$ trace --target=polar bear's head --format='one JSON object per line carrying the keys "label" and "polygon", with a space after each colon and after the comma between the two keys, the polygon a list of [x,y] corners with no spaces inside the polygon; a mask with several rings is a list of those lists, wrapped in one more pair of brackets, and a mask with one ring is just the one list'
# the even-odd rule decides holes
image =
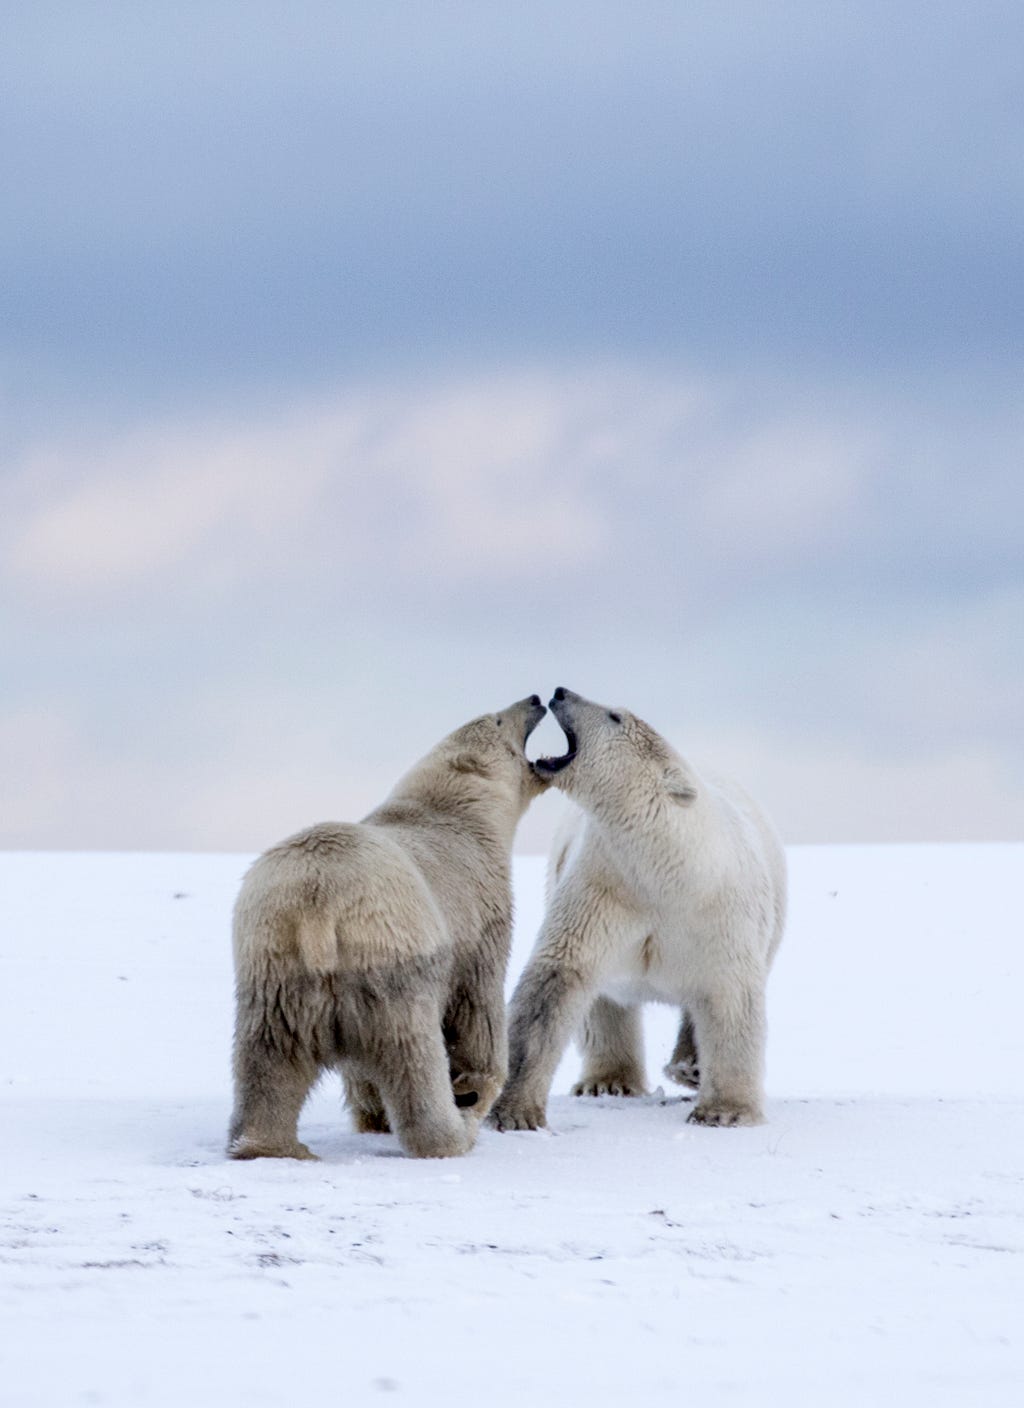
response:
{"label": "polar bear's head", "polygon": [[504,832],[516,824],[531,800],[546,787],[547,779],[535,772],[525,753],[526,741],[547,710],[535,694],[502,710],[475,718],[446,737],[399,781],[388,800],[392,805],[400,800],[430,811],[455,814],[466,827]]}
{"label": "polar bear's head", "polygon": [[549,704],[567,739],[567,750],[563,756],[537,759],[533,770],[575,799],[586,810],[597,813],[609,808],[616,810],[646,808],[660,798],[671,804],[687,807],[698,797],[694,778],[678,754],[652,727],[626,709],[605,707],[562,687],[558,687]]}
{"label": "polar bear's head", "polygon": [[453,732],[442,746],[450,765],[457,773],[513,783],[519,790],[524,790],[526,802],[539,791],[546,781],[535,774],[526,757],[525,748],[527,740],[547,711],[538,695],[532,695],[496,713],[482,715]]}

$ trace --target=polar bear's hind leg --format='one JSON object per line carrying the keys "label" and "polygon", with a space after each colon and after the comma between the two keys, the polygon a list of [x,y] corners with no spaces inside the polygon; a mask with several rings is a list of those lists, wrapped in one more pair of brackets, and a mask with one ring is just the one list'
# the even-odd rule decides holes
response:
{"label": "polar bear's hind leg", "polygon": [[667,1078],[682,1086],[692,1090],[698,1090],[700,1082],[700,1070],[696,1039],[692,1018],[687,1010],[683,1008],[679,1031],[674,1049],[669,1062],[663,1069]]}
{"label": "polar bear's hind leg", "polygon": [[584,1066],[580,1080],[571,1088],[574,1096],[639,1096],[646,1093],[642,1048],[641,1012],[638,1006],[625,1006],[603,996],[598,996],[588,1010],[579,1035],[579,1042],[584,1058]]}
{"label": "polar bear's hind leg", "polygon": [[475,1141],[478,1121],[468,1110],[457,1109],[448,1068],[447,1054],[441,1032],[440,1010],[431,1012],[429,1004],[413,1001],[406,1003],[393,1001],[385,1029],[374,1033],[372,1044],[374,1074],[390,1125],[406,1153],[414,1157],[429,1158],[455,1157],[467,1153]]}
{"label": "polar bear's hind leg", "polygon": [[350,1070],[343,1070],[343,1078],[347,1101],[356,1131],[362,1133],[389,1133],[390,1127],[386,1111],[378,1089],[374,1083],[357,1075]]}
{"label": "polar bear's hind leg", "polygon": [[[319,1073],[318,1063],[304,1046],[294,1041],[286,1045],[276,1040],[272,1022],[247,1022],[242,1019],[236,1032],[234,1057],[235,1103],[229,1131],[228,1156],[235,1159],[270,1157],[313,1159],[317,1157],[296,1137],[299,1114]],[[258,1000],[240,1004],[242,1014],[251,1014],[261,1006]]]}
{"label": "polar bear's hind leg", "polygon": [[715,1126],[751,1125],[763,1123],[762,1101],[763,1083],[762,1067],[765,1029],[763,982],[753,983],[743,991],[701,996],[692,1003],[697,1046],[701,1056],[700,1086],[697,1104],[688,1116],[693,1123]]}

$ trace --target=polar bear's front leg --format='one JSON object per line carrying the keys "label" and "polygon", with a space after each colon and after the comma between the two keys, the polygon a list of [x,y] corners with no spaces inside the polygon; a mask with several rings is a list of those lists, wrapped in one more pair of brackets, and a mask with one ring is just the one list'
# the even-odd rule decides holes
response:
{"label": "polar bear's front leg", "polygon": [[581,1018],[588,996],[588,985],[582,973],[568,966],[554,954],[534,954],[519,982],[511,1004],[509,1044],[509,1079],[491,1114],[491,1123],[501,1130],[531,1130],[545,1127],[547,1098],[557,1065],[573,1030]]}
{"label": "polar bear's front leg", "polygon": [[689,1004],[694,1023],[697,1049],[700,1054],[699,1096],[688,1120],[694,1123],[719,1126],[750,1125],[763,1123],[763,1061],[765,1037],[764,984],[762,979],[718,993],[695,996]]}
{"label": "polar bear's front leg", "polygon": [[646,1093],[643,1057],[641,1016],[639,1008],[624,1006],[604,996],[598,996],[591,1005],[584,1019],[578,1039],[584,1056],[584,1068],[580,1079],[572,1088],[573,1096],[596,1095],[638,1096]]}
{"label": "polar bear's front leg", "polygon": [[444,1030],[448,1051],[452,1087],[457,1107],[472,1111],[475,1118],[482,1121],[489,1112],[504,1084],[508,1070],[508,1043],[506,1007],[504,993],[504,965],[464,976],[457,985],[445,1017]]}

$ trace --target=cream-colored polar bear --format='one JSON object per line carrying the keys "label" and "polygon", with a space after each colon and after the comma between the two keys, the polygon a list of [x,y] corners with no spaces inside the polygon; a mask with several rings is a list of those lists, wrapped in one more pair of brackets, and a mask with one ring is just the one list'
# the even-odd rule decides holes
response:
{"label": "cream-colored polar bear", "polygon": [[753,802],[734,784],[693,769],[649,726],[625,710],[610,710],[559,687],[550,704],[569,742],[565,757],[539,760],[533,765],[582,807],[556,842],[549,876],[548,911],[533,954],[513,996],[510,1026],[510,1076],[491,1116],[500,1129],[533,1129],[544,1125],[547,1096],[556,1067],[572,1031],[577,1029],[585,1063],[575,1094],[643,1094],[644,1082],[640,1004],[652,1000],[680,1006],[682,1017],[677,1044],[665,1074],[700,1091],[690,1120],[709,1125],[753,1124],[762,1121],[766,978],[784,926],[786,873],[783,848],[773,828]]}
{"label": "cream-colored polar bear", "polygon": [[546,784],[525,759],[525,741],[546,710],[535,695],[497,714],[483,716],[448,736],[400,781],[386,801],[359,824],[325,823],[293,836],[260,857],[246,875],[236,904],[233,931],[237,1002],[234,1056],[235,1101],[227,1151],[233,1158],[314,1157],[297,1138],[298,1113],[322,1070],[340,1067],[358,1130],[395,1131],[407,1153],[427,1158],[467,1153],[506,1075],[508,1048],[503,986],[511,933],[510,857],[515,828],[528,803]]}

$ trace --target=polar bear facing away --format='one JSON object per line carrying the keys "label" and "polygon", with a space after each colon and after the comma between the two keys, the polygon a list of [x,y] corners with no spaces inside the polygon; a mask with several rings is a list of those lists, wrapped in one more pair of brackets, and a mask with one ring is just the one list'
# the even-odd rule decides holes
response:
{"label": "polar bear facing away", "polygon": [[556,1067],[571,1033],[577,1031],[585,1065],[574,1094],[644,1094],[640,1005],[648,1000],[676,1004],[682,1013],[678,1041],[665,1074],[700,1093],[689,1119],[712,1126],[762,1122],[766,979],[784,927],[786,878],[784,850],[770,823],[738,786],[692,768],[650,726],[623,709],[610,710],[559,687],[550,703],[569,743],[565,757],[539,760],[533,765],[580,806],[554,844],[549,875],[548,910],[533,953],[514,994],[511,1011],[509,1079],[493,1110],[492,1121],[499,1129],[535,1129],[545,1124],[546,1100]]}
{"label": "polar bear facing away", "polygon": [[525,759],[524,742],[546,711],[535,695],[499,713],[478,718],[447,737],[401,780],[384,803],[359,824],[324,823],[293,836],[260,857],[246,875],[236,904],[233,934],[237,1004],[234,1049],[235,1102],[227,1152],[233,1158],[314,1157],[297,1138],[297,1117],[312,1086],[324,1068],[341,1069],[358,1130],[394,1131],[410,1156],[441,1157],[467,1153],[505,1078],[507,1062],[504,980],[511,934],[510,858],[515,827],[530,801],[546,784]]}

